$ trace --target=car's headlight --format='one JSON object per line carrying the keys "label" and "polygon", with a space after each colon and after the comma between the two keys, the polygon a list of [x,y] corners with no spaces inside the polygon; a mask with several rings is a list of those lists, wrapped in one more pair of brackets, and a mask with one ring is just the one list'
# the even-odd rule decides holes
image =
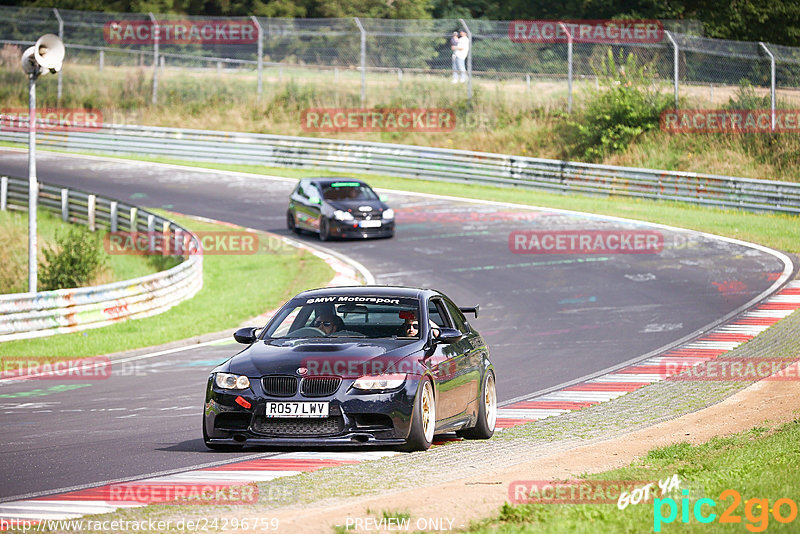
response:
{"label": "car's headlight", "polygon": [[335,210],[333,214],[335,219],[342,221],[352,221],[354,218],[352,214],[346,211],[340,210]]}
{"label": "car's headlight", "polygon": [[385,219],[393,219],[394,217],[394,213],[393,209],[389,208],[383,211],[382,218]]}
{"label": "car's headlight", "polygon": [[406,379],[406,374],[386,374],[382,375],[371,375],[363,376],[354,381],[353,386],[354,388],[364,390],[385,390],[394,389],[402,386]]}
{"label": "car's headlight", "polygon": [[216,373],[215,381],[217,386],[223,389],[236,389],[234,390],[246,389],[250,387],[250,382],[247,376],[225,373]]}

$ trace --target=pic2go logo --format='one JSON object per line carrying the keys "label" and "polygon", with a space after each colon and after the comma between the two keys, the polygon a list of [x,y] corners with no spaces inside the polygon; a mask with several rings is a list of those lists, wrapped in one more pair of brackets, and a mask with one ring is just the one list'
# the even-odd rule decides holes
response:
{"label": "pic2go logo", "polygon": [[[689,490],[685,489],[681,492],[684,496],[680,501],[680,507],[674,498],[654,499],[653,507],[654,513],[654,532],[661,532],[662,524],[669,524],[676,520],[680,509],[682,523],[686,524],[690,523],[690,509],[696,521],[705,524],[712,523],[718,516],[710,510],[716,507],[717,502],[709,498],[697,499],[692,507],[688,498]],[[745,524],[746,529],[751,532],[762,532],[768,528],[770,513],[777,522],[784,524],[790,523],[796,519],[798,514],[797,504],[791,499],[783,498],[776,500],[770,509],[769,499],[763,498],[751,498],[745,502],[745,518],[750,522]],[[735,513],[742,500],[740,493],[736,490],[728,489],[720,493],[719,500],[723,501],[732,497],[732,502],[719,517],[718,523],[738,524],[742,522],[741,516]],[[664,507],[668,508],[668,515],[664,515]],[[784,515],[784,511],[789,512]]]}

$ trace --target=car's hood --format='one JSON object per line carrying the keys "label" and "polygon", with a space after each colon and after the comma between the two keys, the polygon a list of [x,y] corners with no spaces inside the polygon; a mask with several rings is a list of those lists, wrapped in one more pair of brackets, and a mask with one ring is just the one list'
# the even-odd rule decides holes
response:
{"label": "car's hood", "polygon": [[332,339],[315,338],[311,339],[281,339],[258,341],[231,359],[228,365],[229,372],[254,377],[276,374],[300,376],[304,373],[298,369],[305,368],[305,375],[333,375],[353,378],[366,374],[377,374],[398,372],[407,373],[419,372],[417,360],[421,355],[422,343],[418,341],[387,339]]}
{"label": "car's hood", "polygon": [[379,200],[331,200],[325,201],[335,210],[341,210],[345,211],[358,212],[360,207],[369,207],[373,209],[370,211],[364,210],[368,213],[380,213],[386,208],[383,202]]}

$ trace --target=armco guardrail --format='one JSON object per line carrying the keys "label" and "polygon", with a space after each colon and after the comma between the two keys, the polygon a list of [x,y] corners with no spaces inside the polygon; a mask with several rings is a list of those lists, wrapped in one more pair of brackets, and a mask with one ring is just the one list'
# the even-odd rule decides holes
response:
{"label": "armco guardrail", "polygon": [[[123,320],[139,318],[157,314],[194,295],[202,288],[202,255],[191,255],[178,265],[168,270],[143,277],[99,286],[38,292],[0,295],[0,342],[18,339],[24,339],[99,327]],[[177,233],[188,234],[196,251],[198,247],[197,238],[186,229],[169,220],[132,205],[80,191],[40,183],[38,203],[41,208],[61,214],[63,220],[87,225],[92,228],[101,225],[116,231]],[[10,207],[28,207],[28,181],[21,179],[2,177],[0,192],[0,204],[4,210]]]}
{"label": "armco guardrail", "polygon": [[[800,184],[685,172],[622,167],[468,151],[394,144],[317,138],[126,125],[111,126],[94,131],[51,131],[39,133],[38,142],[42,146],[67,150],[150,156],[165,156],[181,159],[283,167],[323,169],[346,172],[374,173],[433,180],[475,182],[536,188],[556,192],[613,195],[688,202],[698,204],[761,211],[800,213]],[[0,130],[0,141],[27,142],[27,133]]]}

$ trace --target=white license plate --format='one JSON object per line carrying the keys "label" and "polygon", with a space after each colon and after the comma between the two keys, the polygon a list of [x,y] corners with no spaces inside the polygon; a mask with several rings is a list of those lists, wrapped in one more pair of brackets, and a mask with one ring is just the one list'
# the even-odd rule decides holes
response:
{"label": "white license plate", "polygon": [[329,402],[267,402],[265,417],[270,418],[325,418],[329,416]]}
{"label": "white license plate", "polygon": [[382,223],[381,222],[380,220],[365,220],[360,222],[360,227],[365,228],[373,228],[380,227]]}

